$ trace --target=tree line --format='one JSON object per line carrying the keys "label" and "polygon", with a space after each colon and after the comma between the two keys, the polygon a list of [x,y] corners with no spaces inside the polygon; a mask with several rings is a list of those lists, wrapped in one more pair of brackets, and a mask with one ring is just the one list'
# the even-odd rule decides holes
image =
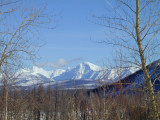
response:
{"label": "tree line", "polygon": [[[8,93],[7,106],[4,105],[6,99],[5,98],[5,88],[1,86],[0,95],[0,119],[3,120],[7,114],[7,120],[122,120],[120,119],[126,120],[130,119],[131,120],[141,120],[152,119],[154,118],[153,111],[149,102],[148,98],[148,94],[139,89],[135,90],[135,94],[123,94],[123,102],[119,93],[115,96],[109,95],[105,96],[92,93],[88,94],[88,90],[84,89],[86,88],[81,89],[63,90],[57,86],[54,88],[50,85],[47,87],[42,86],[44,85],[34,86],[34,89],[20,89],[12,86],[8,87]],[[156,97],[157,99],[157,104],[159,101],[159,93]],[[7,107],[7,112],[5,115],[5,109]]]}

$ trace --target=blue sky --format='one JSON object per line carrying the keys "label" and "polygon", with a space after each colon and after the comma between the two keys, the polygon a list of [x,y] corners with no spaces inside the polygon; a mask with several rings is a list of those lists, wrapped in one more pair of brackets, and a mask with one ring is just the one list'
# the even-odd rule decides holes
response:
{"label": "blue sky", "polygon": [[[135,15],[129,8],[125,7],[121,4],[119,4],[113,0],[29,0],[25,2],[26,8],[35,7],[47,6],[45,10],[47,13],[56,14],[55,19],[49,26],[56,28],[54,29],[39,29],[40,35],[40,41],[42,41],[46,44],[40,49],[39,54],[41,56],[41,60],[37,61],[37,65],[47,68],[51,69],[71,66],[74,66],[79,63],[86,61],[102,66],[104,63],[110,66],[110,63],[116,66],[115,59],[121,59],[118,52],[123,53],[123,59],[127,59],[130,61],[135,59],[132,55],[136,54],[139,61],[139,56],[131,50],[130,51],[121,47],[107,45],[98,43],[98,41],[115,40],[114,43],[117,42],[122,44],[125,42],[122,40],[130,40],[125,43],[127,47],[128,43],[130,47],[137,49],[136,43],[129,34],[122,31],[109,28],[95,24],[100,22],[104,25],[108,25],[110,24],[102,20],[98,20],[91,16],[94,14],[99,17],[122,18],[129,19],[134,24],[128,24],[125,22],[121,21],[124,26],[125,26],[133,32],[133,34],[137,34],[134,28],[135,20]],[[141,13],[140,20],[144,20],[140,28],[142,28],[144,24],[148,21],[147,17],[150,17],[148,12],[148,10],[146,14]],[[135,9],[135,1],[133,1],[130,4],[133,9]],[[146,37],[146,40],[141,44],[146,45],[148,39],[151,35]],[[154,59],[159,56],[154,55]],[[149,46],[148,48],[149,52],[150,52]],[[117,18],[117,23],[119,22]],[[111,23],[113,26],[115,25]]]}
{"label": "blue sky", "polygon": [[107,9],[112,9],[111,7],[106,0],[46,0],[41,2],[37,2],[40,0],[36,0],[34,5],[39,4],[47,3],[47,11],[52,11],[53,9],[57,16],[55,17],[56,21],[52,23],[52,27],[53,25],[54,27],[56,23],[56,28],[51,30],[50,29],[46,29],[40,30],[40,39],[44,41],[45,41],[46,44],[40,49],[39,54],[41,56],[41,60],[37,62],[42,65],[46,63],[46,67],[52,66],[54,69],[54,64],[61,64],[65,67],[69,66],[73,66],[81,62],[86,61],[102,66],[104,61],[108,62],[105,60],[112,57],[113,53],[113,48],[106,46],[107,45],[97,43],[96,41],[101,41],[106,39],[105,32],[107,32],[107,29],[101,26],[95,24],[90,21],[94,21],[94,18],[91,16],[94,14],[100,15],[104,15]]}

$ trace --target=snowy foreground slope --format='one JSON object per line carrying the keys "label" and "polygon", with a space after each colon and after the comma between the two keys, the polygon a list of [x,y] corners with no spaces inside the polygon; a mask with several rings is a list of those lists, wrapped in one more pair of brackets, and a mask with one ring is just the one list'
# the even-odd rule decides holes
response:
{"label": "snowy foreground slope", "polygon": [[117,69],[105,69],[93,64],[88,62],[83,62],[85,63],[82,63],[73,68],[69,68],[65,70],[63,69],[59,69],[48,71],[47,71],[42,68],[37,67],[35,66],[31,69],[23,69],[20,71],[16,73],[14,80],[13,80],[15,85],[21,87],[32,87],[35,85],[43,84],[44,86],[51,85],[52,85],[54,88],[57,83],[60,88],[67,88],[72,89],[76,87],[77,88],[86,87],[87,89],[92,88],[94,88],[103,84],[104,83],[110,84],[117,81],[118,80],[123,78],[134,72],[135,72],[135,70],[127,68],[119,70]]}

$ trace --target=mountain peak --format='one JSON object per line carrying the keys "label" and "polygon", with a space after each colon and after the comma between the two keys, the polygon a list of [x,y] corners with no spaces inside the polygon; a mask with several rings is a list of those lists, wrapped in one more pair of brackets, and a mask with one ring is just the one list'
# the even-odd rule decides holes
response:
{"label": "mountain peak", "polygon": [[33,66],[32,68],[33,72],[38,73],[41,71],[43,71],[43,69],[37,66]]}
{"label": "mountain peak", "polygon": [[102,70],[102,68],[92,63],[88,62],[84,62],[83,61],[82,66],[88,67],[92,70],[94,71],[98,71]]}
{"label": "mountain peak", "polygon": [[41,68],[37,66],[33,66],[32,71],[34,72],[31,74],[35,74],[33,75],[37,74],[41,74],[47,77],[48,78],[50,78],[50,71],[47,71],[42,68]]}

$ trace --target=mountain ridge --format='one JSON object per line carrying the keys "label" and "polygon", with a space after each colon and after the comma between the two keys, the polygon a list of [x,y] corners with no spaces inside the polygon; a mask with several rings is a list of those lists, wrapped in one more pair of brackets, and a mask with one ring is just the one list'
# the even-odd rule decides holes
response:
{"label": "mountain ridge", "polygon": [[79,87],[86,86],[87,88],[97,86],[99,81],[103,81],[104,82],[106,80],[108,84],[115,82],[121,77],[123,78],[132,73],[133,73],[133,70],[128,69],[124,69],[120,71],[119,75],[116,73],[118,69],[111,69],[107,70],[101,67],[96,65],[89,62],[83,62],[72,68],[67,68],[66,70],[62,69],[48,70],[50,71],[45,70],[42,68],[35,66],[31,69],[26,68],[19,71],[15,76],[15,84],[18,86],[31,86],[41,84],[47,85],[50,84],[53,86],[58,83],[58,84],[63,85],[68,84],[66,85],[70,87],[68,88],[73,88],[73,80],[75,85]]}

